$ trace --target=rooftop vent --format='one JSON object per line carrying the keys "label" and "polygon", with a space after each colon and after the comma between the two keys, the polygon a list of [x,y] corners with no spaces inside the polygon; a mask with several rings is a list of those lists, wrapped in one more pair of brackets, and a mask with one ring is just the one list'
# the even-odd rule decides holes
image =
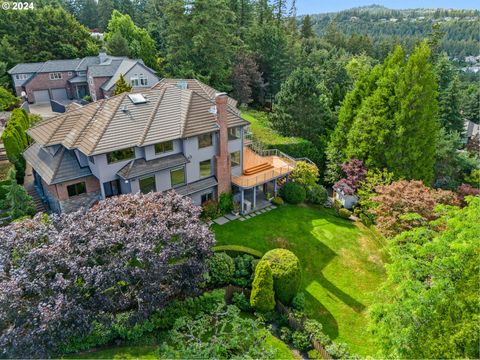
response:
{"label": "rooftop vent", "polygon": [[121,107],[121,111],[125,113],[128,113],[128,106],[126,105],[122,105]]}
{"label": "rooftop vent", "polygon": [[217,109],[215,105],[213,106],[211,106],[209,110],[209,114],[210,113],[214,115],[216,115],[217,111]]}
{"label": "rooftop vent", "polygon": [[178,81],[176,86],[179,88],[184,90],[188,88],[188,85],[186,81],[182,80],[181,80],[179,81]]}
{"label": "rooftop vent", "polygon": [[130,100],[131,100],[133,104],[139,104],[146,103],[147,101],[143,95],[138,93],[133,93],[135,94],[129,94],[128,96]]}

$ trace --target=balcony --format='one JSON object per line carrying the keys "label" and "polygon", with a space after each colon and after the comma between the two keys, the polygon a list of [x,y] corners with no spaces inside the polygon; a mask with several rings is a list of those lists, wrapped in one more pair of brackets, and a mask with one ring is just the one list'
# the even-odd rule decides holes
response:
{"label": "balcony", "polygon": [[253,146],[251,147],[244,147],[243,152],[243,174],[240,176],[232,176],[232,180],[233,184],[241,188],[250,188],[255,186],[264,184],[275,179],[288,175],[292,171],[295,166],[295,160],[287,155],[276,149],[263,150],[257,149]]}

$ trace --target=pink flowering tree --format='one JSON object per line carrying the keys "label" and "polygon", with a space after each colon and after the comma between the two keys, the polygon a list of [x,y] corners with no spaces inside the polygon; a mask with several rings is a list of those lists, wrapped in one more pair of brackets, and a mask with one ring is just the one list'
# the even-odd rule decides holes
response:
{"label": "pink flowering tree", "polygon": [[108,325],[118,313],[128,314],[128,322],[132,325],[141,321],[173,299],[198,293],[215,240],[208,227],[199,221],[200,209],[187,198],[170,191],[166,194],[155,193],[117,196],[101,202],[85,213],[80,212],[47,218],[42,215],[0,229],[0,357],[44,357],[53,356],[73,338],[81,338],[92,332],[94,322]]}
{"label": "pink flowering tree", "polygon": [[335,190],[343,192],[346,195],[354,195],[356,191],[361,185],[362,182],[365,181],[367,174],[367,169],[364,165],[363,161],[358,159],[353,159],[346,163],[342,164],[341,167],[345,175],[346,176],[333,185]]}

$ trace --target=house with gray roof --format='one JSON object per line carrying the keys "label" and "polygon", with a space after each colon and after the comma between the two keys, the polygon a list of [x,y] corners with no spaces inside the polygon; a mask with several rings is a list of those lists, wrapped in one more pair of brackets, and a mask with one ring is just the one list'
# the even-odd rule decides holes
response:
{"label": "house with gray roof", "polygon": [[58,60],[52,60],[44,62],[18,64],[8,71],[14,83],[17,96],[24,97],[31,103],[47,103],[51,100],[62,102],[82,99],[85,95],[90,95],[94,101],[112,96],[116,83],[122,73],[128,82],[136,89],[149,88],[157,82],[158,78],[153,70],[144,65],[142,60],[135,60],[124,57],[115,57],[109,56],[101,52],[98,56],[91,56],[80,59]]}
{"label": "house with gray roof", "polygon": [[28,130],[28,135],[35,141],[23,153],[25,160],[32,166],[37,190],[53,212],[68,212],[89,206],[99,200],[122,194],[142,192],[174,190],[183,195],[190,196],[197,205],[216,198],[222,193],[233,191],[244,212],[254,210],[265,192],[276,191],[277,180],[287,177],[295,165],[294,160],[273,149],[263,154],[250,148],[246,137],[248,122],[242,118],[235,100],[196,80],[163,79],[151,88],[102,99],[42,121]]}

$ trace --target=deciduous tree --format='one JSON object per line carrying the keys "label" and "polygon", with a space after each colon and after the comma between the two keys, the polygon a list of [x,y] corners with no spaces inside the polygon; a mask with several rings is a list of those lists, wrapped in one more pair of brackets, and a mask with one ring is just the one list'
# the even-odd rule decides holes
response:
{"label": "deciduous tree", "polygon": [[2,263],[0,278],[0,349],[2,357],[39,358],[58,356],[57,351],[71,341],[88,336],[93,329],[95,321],[108,326],[116,315],[122,313],[130,324],[145,320],[153,311],[160,309],[173,299],[183,296],[195,295],[203,281],[214,238],[207,226],[199,221],[200,209],[187,197],[183,197],[172,191],[167,193],[132,194],[110,198],[97,204],[89,211],[46,217],[42,215],[0,229],[0,256]]}

